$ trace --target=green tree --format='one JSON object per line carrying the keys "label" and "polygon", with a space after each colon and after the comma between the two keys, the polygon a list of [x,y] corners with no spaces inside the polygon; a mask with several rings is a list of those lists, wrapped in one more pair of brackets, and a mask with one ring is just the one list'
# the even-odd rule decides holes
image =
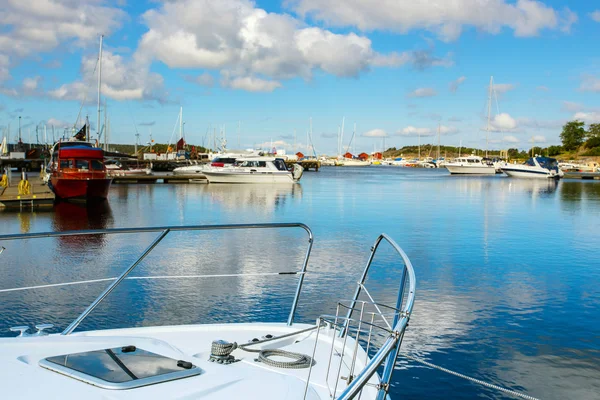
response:
{"label": "green tree", "polygon": [[595,124],[590,124],[586,134],[587,139],[600,138],[600,123],[593,123]]}
{"label": "green tree", "polygon": [[563,150],[562,147],[563,146],[557,146],[553,145],[548,147],[547,150],[548,155],[551,157],[561,154]]}
{"label": "green tree", "polygon": [[583,143],[587,133],[584,128],[584,122],[576,120],[568,122],[563,126],[563,130],[560,135],[564,150],[570,151],[577,150]]}

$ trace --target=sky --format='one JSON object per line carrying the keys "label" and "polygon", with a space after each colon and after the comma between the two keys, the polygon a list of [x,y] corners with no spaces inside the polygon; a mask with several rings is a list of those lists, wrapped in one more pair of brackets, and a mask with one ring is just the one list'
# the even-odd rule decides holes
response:
{"label": "sky", "polygon": [[[600,2],[585,0],[461,0],[445,1],[423,0],[163,0],[137,1],[131,0],[0,0],[0,136],[7,135],[12,142],[18,134],[19,115],[23,140],[43,141],[44,125],[48,141],[74,126],[80,127],[87,116],[96,132],[99,41],[103,34],[101,127],[108,113],[112,143],[134,143],[138,132],[140,141],[173,142],[179,138],[178,114],[183,109],[184,134],[189,143],[210,146],[216,133],[224,132],[228,148],[272,148],[306,151],[309,144],[320,154],[336,154],[339,148],[359,152],[437,142],[446,145],[501,149],[560,144],[561,125],[572,119],[600,124]],[[492,75],[493,81],[488,125],[489,86]],[[343,123],[342,146],[337,137]]]}

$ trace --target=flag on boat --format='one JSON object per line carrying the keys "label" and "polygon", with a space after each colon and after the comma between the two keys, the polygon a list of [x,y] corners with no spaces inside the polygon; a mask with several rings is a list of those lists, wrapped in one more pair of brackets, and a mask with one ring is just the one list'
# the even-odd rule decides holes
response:
{"label": "flag on boat", "polygon": [[76,139],[81,141],[85,141],[87,139],[86,135],[87,129],[87,124],[84,124],[84,125],[74,137]]}

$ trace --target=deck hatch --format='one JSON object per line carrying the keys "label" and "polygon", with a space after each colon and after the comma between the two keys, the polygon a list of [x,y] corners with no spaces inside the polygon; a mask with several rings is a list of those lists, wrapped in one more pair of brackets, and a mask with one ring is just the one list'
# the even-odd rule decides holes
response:
{"label": "deck hatch", "polygon": [[167,357],[132,346],[121,347],[55,356],[46,358],[39,362],[40,366],[92,385],[107,389],[128,389],[180,379],[201,374],[202,370],[191,363]]}

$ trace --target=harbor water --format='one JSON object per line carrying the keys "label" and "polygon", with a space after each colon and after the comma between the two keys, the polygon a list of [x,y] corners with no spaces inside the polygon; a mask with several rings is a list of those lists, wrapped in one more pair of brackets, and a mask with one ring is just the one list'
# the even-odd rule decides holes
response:
{"label": "harbor water", "polygon": [[[388,167],[328,168],[305,173],[300,184],[286,185],[145,184],[112,186],[108,203],[86,205],[59,203],[53,210],[32,212],[0,212],[0,234],[125,227],[272,222],[303,222],[313,229],[315,240],[296,321],[313,323],[319,314],[334,314],[337,300],[348,299],[366,262],[373,241],[382,231],[394,238],[412,260],[417,278],[417,293],[414,311],[401,352],[486,381],[544,399],[600,399],[600,183],[592,181],[519,180],[500,176],[478,177],[449,176],[447,171]],[[291,275],[170,280],[126,281],[86,319],[79,329],[214,322],[285,321],[297,281]],[[303,230],[267,231],[171,233],[132,275],[251,274],[299,270],[307,243]],[[116,276],[140,254],[156,234],[52,238],[0,243],[6,249],[0,256],[0,289]],[[0,293],[0,336],[12,336],[9,326],[54,323],[56,332],[66,327],[108,284],[102,282],[22,292]],[[512,397],[410,361],[401,356],[393,380],[391,399],[463,399],[480,398],[503,399]],[[399,262],[387,248],[376,259],[369,284],[376,299],[393,304],[398,284]]]}

